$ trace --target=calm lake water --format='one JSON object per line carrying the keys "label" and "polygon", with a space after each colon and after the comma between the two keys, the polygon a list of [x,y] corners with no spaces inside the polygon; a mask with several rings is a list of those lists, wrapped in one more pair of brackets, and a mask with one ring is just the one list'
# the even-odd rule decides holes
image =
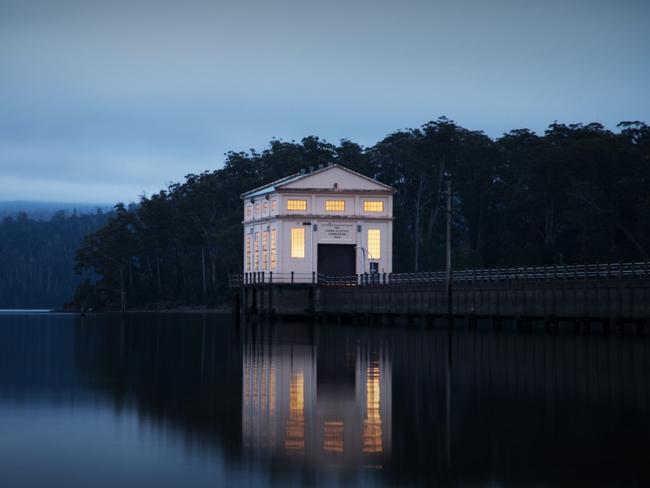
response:
{"label": "calm lake water", "polygon": [[454,331],[378,327],[318,326],[298,323],[235,327],[228,315],[133,315],[123,319],[115,315],[0,314],[0,487],[190,487],[292,485],[404,486],[431,484],[483,485],[650,485],[650,340],[636,337],[477,331]]}

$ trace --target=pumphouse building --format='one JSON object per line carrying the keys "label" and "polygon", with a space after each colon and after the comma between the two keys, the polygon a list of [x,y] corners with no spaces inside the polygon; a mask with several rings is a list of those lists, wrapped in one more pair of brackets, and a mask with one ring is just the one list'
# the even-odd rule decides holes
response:
{"label": "pumphouse building", "polygon": [[312,171],[302,171],[241,194],[244,206],[244,253],[243,257],[244,273],[274,275],[276,281],[310,282],[315,276],[324,277],[349,276],[366,273],[392,273],[393,188],[335,163]]}

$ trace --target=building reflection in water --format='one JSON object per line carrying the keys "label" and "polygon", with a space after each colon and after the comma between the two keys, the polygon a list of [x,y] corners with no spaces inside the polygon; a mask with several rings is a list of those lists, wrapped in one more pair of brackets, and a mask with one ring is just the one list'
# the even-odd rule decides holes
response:
{"label": "building reflection in water", "polygon": [[319,351],[317,346],[301,344],[293,345],[261,343],[244,344],[242,375],[242,440],[245,451],[265,455],[298,458],[315,464],[380,466],[390,455],[391,441],[391,367],[386,353],[359,345],[353,353],[347,352],[343,356]]}

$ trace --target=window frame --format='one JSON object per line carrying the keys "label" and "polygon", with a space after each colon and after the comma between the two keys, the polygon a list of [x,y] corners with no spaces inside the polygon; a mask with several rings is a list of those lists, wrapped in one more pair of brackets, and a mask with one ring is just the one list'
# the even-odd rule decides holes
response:
{"label": "window frame", "polygon": [[291,238],[290,255],[291,258],[301,259],[305,258],[306,251],[305,238],[305,227],[292,227],[290,234]]}
{"label": "window frame", "polygon": [[[345,200],[325,200],[325,210],[328,212],[345,212]],[[335,208],[328,208],[330,205]]]}
{"label": "window frame", "polygon": [[259,271],[259,266],[260,260],[259,262],[260,244],[260,232],[258,231],[254,233],[254,245],[253,249],[254,265],[253,270],[255,271]]}
{"label": "window frame", "polygon": [[274,227],[270,231],[270,269],[277,269],[277,231]]}
{"label": "window frame", "polygon": [[[286,202],[286,210],[289,211],[307,211],[307,199],[287,199]],[[295,208],[290,208],[292,207],[297,207]]]}
{"label": "window frame", "polygon": [[246,235],[245,249],[246,267],[246,271],[249,272],[251,271],[251,267],[252,261],[251,257],[252,237],[250,233]]}
{"label": "window frame", "polygon": [[[382,200],[363,200],[363,211],[370,213],[383,213],[385,206],[385,202]],[[376,206],[379,208],[372,208]]]}
{"label": "window frame", "polygon": [[262,231],[262,270],[269,270],[269,231],[264,230],[266,231]]}
{"label": "window frame", "polygon": [[[381,260],[381,229],[377,228],[368,228],[366,237],[367,241],[368,260],[377,261]],[[375,253],[371,251],[378,251]]]}

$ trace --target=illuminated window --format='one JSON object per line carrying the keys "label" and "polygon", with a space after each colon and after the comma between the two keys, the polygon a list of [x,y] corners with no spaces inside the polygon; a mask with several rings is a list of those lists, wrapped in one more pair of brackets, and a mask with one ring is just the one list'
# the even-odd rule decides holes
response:
{"label": "illuminated window", "polygon": [[251,269],[251,236],[247,234],[246,239],[245,251],[246,257],[246,271],[250,271]]}
{"label": "illuminated window", "polygon": [[277,200],[272,200],[271,203],[271,211],[273,212],[277,212]]}
{"label": "illuminated window", "polygon": [[252,205],[248,205],[246,208],[246,217],[247,219],[251,219],[253,215],[253,207]]}
{"label": "illuminated window", "polygon": [[368,229],[367,243],[368,249],[368,259],[377,260],[381,258],[381,246],[380,244],[381,240],[381,236],[380,229]]}
{"label": "illuminated window", "polygon": [[304,403],[304,371],[300,371],[292,374],[289,389],[289,414],[286,425],[285,448],[288,452],[304,453],[305,443],[305,426]]}
{"label": "illuminated window", "polygon": [[260,207],[260,203],[256,203],[255,206],[255,217],[259,218],[260,216],[260,212],[261,208]]}
{"label": "illuminated window", "polygon": [[263,206],[263,215],[268,215],[269,209],[269,203],[268,201],[264,201]]}
{"label": "illuminated window", "polygon": [[262,234],[262,252],[263,270],[268,270],[269,258],[268,249],[269,251],[269,232],[265,230]]}
{"label": "illuminated window", "polygon": [[271,248],[270,249],[270,259],[271,269],[275,269],[277,265],[277,232],[275,228],[271,230],[270,238],[271,242],[270,243]]}
{"label": "illuminated window", "polygon": [[327,211],[333,211],[340,212],[345,210],[345,201],[343,200],[326,200],[325,205],[326,212]]}
{"label": "illuminated window", "polygon": [[383,212],[384,208],[384,202],[382,201],[364,201],[364,211],[369,212]]}
{"label": "illuminated window", "polygon": [[287,200],[287,210],[292,211],[305,211],[307,208],[307,201],[305,200]]}
{"label": "illuminated window", "polygon": [[305,258],[305,232],[304,228],[300,228],[296,227],[291,229],[291,257],[296,258]]}
{"label": "illuminated window", "polygon": [[260,238],[260,234],[259,232],[255,232],[254,245],[254,269],[255,271],[259,270],[259,252]]}

